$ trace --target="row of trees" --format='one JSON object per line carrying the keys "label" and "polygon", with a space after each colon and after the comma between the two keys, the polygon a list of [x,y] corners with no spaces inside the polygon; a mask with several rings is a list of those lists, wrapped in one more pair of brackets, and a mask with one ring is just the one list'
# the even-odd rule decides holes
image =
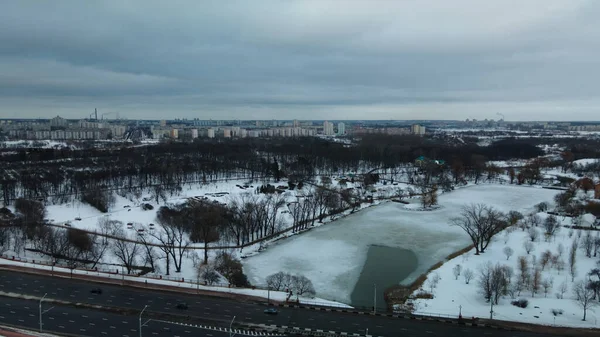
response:
{"label": "row of trees", "polygon": [[[434,139],[426,140],[415,137],[395,137],[365,136],[348,146],[313,137],[270,140],[257,139],[223,140],[198,140],[192,143],[162,143],[157,145],[137,147],[75,149],[19,149],[4,153],[0,158],[0,187],[4,204],[10,204],[20,197],[31,199],[43,199],[49,202],[60,203],[75,199],[93,199],[85,192],[97,189],[109,189],[131,198],[139,198],[145,191],[151,191],[157,200],[178,193],[187,184],[223,179],[268,177],[277,180],[284,176],[296,181],[310,181],[321,175],[345,174],[352,172],[366,172],[375,168],[391,168],[387,173],[393,178],[393,169],[413,162],[416,157],[423,155],[430,158],[447,160],[448,165],[441,169],[448,181],[452,174],[456,183],[467,176],[479,180],[486,170],[485,160],[505,159],[505,155],[521,158],[529,158],[540,154],[540,150],[533,146],[517,141],[502,141],[485,148],[470,144],[462,146],[449,146],[441,140]],[[432,167],[427,169],[426,181],[430,183],[429,175],[434,173]]]}

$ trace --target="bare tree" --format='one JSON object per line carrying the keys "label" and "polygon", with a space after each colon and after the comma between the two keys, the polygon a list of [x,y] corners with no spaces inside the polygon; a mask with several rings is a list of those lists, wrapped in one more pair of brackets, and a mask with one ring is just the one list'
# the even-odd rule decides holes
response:
{"label": "bare tree", "polygon": [[453,273],[455,277],[455,280],[457,280],[461,273],[462,267],[460,264],[457,264],[453,269]]}
{"label": "bare tree", "polygon": [[498,264],[494,266],[489,262],[480,268],[479,282],[480,290],[486,299],[486,300],[491,301],[495,304],[497,304],[501,295],[507,293],[507,289],[510,282],[509,274],[512,274],[512,270],[509,272],[502,266]]}
{"label": "bare tree", "polygon": [[508,224],[511,226],[513,226],[517,224],[518,222],[524,218],[522,213],[521,213],[517,211],[510,211],[507,216]]}
{"label": "bare tree", "polygon": [[536,214],[531,214],[525,219],[524,223],[526,227],[537,227],[542,224],[542,220],[540,216]]}
{"label": "bare tree", "polygon": [[547,241],[552,237],[553,237],[558,230],[559,230],[560,226],[558,219],[553,215],[549,215],[545,220],[543,224],[544,225],[545,235]]}
{"label": "bare tree", "polygon": [[539,290],[542,282],[542,278],[540,269],[536,268],[532,271],[529,286],[529,288],[531,292],[532,297],[536,296],[535,295]]}
{"label": "bare tree", "polygon": [[463,273],[463,277],[465,281],[466,284],[469,284],[472,279],[474,275],[473,271],[471,269],[467,268],[468,269],[465,269]]}
{"label": "bare tree", "polygon": [[310,279],[302,275],[296,275],[291,277],[292,283],[292,287],[295,293],[300,296],[307,295],[313,297],[316,293],[313,285]]}
{"label": "bare tree", "polygon": [[286,279],[288,275],[287,274],[282,272],[280,272],[267,276],[266,281],[266,282],[269,289],[277,291],[284,290],[286,285]]}
{"label": "bare tree", "polygon": [[577,243],[575,239],[572,244],[571,248],[569,252],[569,270],[571,277],[571,282],[573,282],[577,273],[576,265],[576,261]]}
{"label": "bare tree", "polygon": [[524,248],[527,254],[529,254],[534,250],[534,246],[532,242],[530,241],[525,241],[523,244],[523,248]]}
{"label": "bare tree", "polygon": [[543,252],[540,259],[540,264],[542,271],[543,271],[548,264],[549,263],[551,262],[552,257],[553,257],[551,252],[548,250],[547,250]]}
{"label": "bare tree", "polygon": [[583,321],[587,320],[586,319],[587,311],[592,308],[596,306],[596,303],[593,301],[594,297],[594,292],[588,287],[586,285],[583,281],[579,281],[573,285],[573,294],[575,295],[575,299],[577,303],[583,310]]}
{"label": "bare tree", "polygon": [[508,261],[510,257],[514,254],[514,250],[511,247],[507,246],[505,247],[504,247],[503,251],[506,256],[506,258]]}
{"label": "bare tree", "polygon": [[539,232],[536,228],[532,227],[528,229],[528,236],[531,241],[532,242],[536,242],[539,237]]}
{"label": "bare tree", "polygon": [[[140,243],[142,247],[144,252],[143,257],[144,266],[148,267],[154,273],[157,269],[156,261],[160,258],[158,255],[158,249],[148,240],[148,236],[145,234],[139,233],[137,238]],[[167,274],[168,276],[168,269]]]}
{"label": "bare tree", "polygon": [[192,228],[190,229],[193,242],[194,241],[198,240],[204,243],[204,264],[208,264],[208,245],[210,242],[218,239],[218,232],[220,228],[224,227],[227,222],[227,211],[223,206],[201,202],[197,202],[189,205],[183,209],[183,215],[190,224]]}
{"label": "bare tree", "polygon": [[564,247],[562,243],[559,243],[558,247],[557,248],[557,255],[561,258],[564,253]]}
{"label": "bare tree", "polygon": [[189,217],[183,216],[181,209],[175,208],[174,210],[164,206],[159,209],[157,213],[157,220],[160,225],[160,228],[149,234],[160,242],[162,250],[172,258],[176,272],[181,272],[181,266],[183,261],[183,257],[188,250],[191,244],[189,237],[189,232],[190,222]]}
{"label": "bare tree", "polygon": [[530,276],[529,265],[528,259],[524,256],[520,256],[518,259],[518,266],[519,274],[518,276],[519,280],[518,282],[521,287],[520,289],[525,289],[525,288],[529,283]]}
{"label": "bare tree", "polygon": [[547,294],[552,291],[551,290],[553,285],[553,279],[550,277],[543,279],[541,283],[541,287],[543,288],[544,293],[544,297],[547,297]]}
{"label": "bare tree", "polygon": [[566,282],[563,281],[559,286],[558,291],[556,294],[556,296],[558,299],[562,299],[564,298],[564,294],[568,291],[568,287]]}
{"label": "bare tree", "polygon": [[594,239],[591,235],[590,231],[588,231],[586,235],[583,237],[582,242],[582,249],[584,250],[586,257],[590,258],[592,255],[594,244]]}
{"label": "bare tree", "polygon": [[493,236],[506,227],[506,221],[504,223],[502,214],[491,207],[484,204],[472,204],[463,206],[461,216],[451,219],[451,224],[459,227],[467,233],[471,240],[476,250],[476,255],[483,253],[489,244]]}
{"label": "bare tree", "polygon": [[132,271],[141,252],[142,248],[141,244],[137,241],[135,237],[131,237],[126,234],[123,229],[119,229],[113,234],[116,238],[112,240],[112,252],[117,259],[121,262],[127,271],[127,274],[131,274]]}
{"label": "bare tree", "polygon": [[218,282],[220,278],[214,267],[214,266],[207,264],[199,264],[198,267],[198,279],[202,279],[207,285],[212,285]]}

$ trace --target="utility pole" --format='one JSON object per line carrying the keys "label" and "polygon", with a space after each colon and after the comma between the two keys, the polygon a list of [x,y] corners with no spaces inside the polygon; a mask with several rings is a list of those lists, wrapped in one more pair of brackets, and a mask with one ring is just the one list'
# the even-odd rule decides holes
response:
{"label": "utility pole", "polygon": [[139,320],[139,337],[142,337],[142,328],[147,322],[143,324],[142,323],[142,315],[144,311],[145,311],[148,306],[149,305],[145,305],[145,306],[141,312],[140,311]]}
{"label": "utility pole", "polygon": [[490,295],[490,320],[494,319],[493,318],[493,299]]}

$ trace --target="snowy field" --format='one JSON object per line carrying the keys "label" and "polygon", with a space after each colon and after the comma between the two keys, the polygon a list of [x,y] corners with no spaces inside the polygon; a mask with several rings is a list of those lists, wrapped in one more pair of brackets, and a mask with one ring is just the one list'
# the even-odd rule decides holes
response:
{"label": "snowy field", "polygon": [[244,260],[244,270],[253,284],[263,284],[266,276],[280,271],[304,275],[311,279],[319,297],[350,304],[350,296],[361,272],[369,246],[375,244],[412,250],[418,257],[418,268],[402,283],[408,283],[450,254],[468,245],[470,241],[461,229],[449,225],[449,219],[458,215],[462,206],[468,203],[486,203],[502,211],[519,210],[527,210],[540,201],[551,201],[557,191],[531,187],[523,187],[500,185],[481,185],[465,187],[439,197],[440,208],[433,211],[416,211],[409,205],[389,202],[379,206],[370,208],[298,236],[280,241],[269,246],[266,251]]}
{"label": "snowy field", "polygon": [[[441,277],[437,287],[433,291],[434,299],[415,299],[415,313],[448,315],[456,317],[461,305],[463,317],[489,317],[490,306],[479,291],[478,280],[478,269],[489,261],[493,264],[504,264],[513,268],[516,279],[518,272],[518,256],[525,256],[531,262],[534,255],[539,262],[543,252],[549,250],[554,254],[558,254],[558,245],[564,246],[563,261],[568,262],[569,249],[573,240],[581,241],[588,231],[584,230],[574,230],[571,237],[568,228],[562,228],[555,238],[546,243],[542,235],[534,245],[534,250],[528,255],[522,243],[530,240],[526,231],[519,229],[498,234],[484,253],[478,256],[474,254],[474,250],[450,260],[437,270],[429,275],[428,280],[437,274]],[[529,289],[522,291],[518,299],[528,299],[529,305],[524,309],[511,305],[511,296],[503,296],[493,310],[495,319],[553,325],[580,327],[600,327],[600,310],[588,311],[586,321],[582,321],[583,312],[574,299],[572,284],[568,263],[562,271],[547,266],[542,272],[542,279],[552,280],[553,284],[546,297],[542,288],[534,297]],[[596,266],[597,257],[588,258],[582,250],[580,242],[576,257],[577,274],[574,282],[587,279],[587,273]],[[467,285],[462,275],[455,279],[453,269],[459,263],[464,270],[468,268],[474,271],[474,278]],[[567,285],[563,299],[558,299],[557,295],[563,282]],[[503,251],[506,246],[512,247],[514,253],[508,260]],[[553,316],[552,309],[563,310],[562,314]],[[424,291],[431,291],[426,280],[423,287]],[[567,218],[564,224],[571,224]],[[591,232],[595,236],[599,232]],[[538,214],[544,218],[544,213]]]}

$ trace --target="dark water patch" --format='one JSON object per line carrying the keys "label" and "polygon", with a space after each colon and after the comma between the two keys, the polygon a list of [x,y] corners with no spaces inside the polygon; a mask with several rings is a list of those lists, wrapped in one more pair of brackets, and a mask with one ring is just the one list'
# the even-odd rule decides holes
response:
{"label": "dark water patch", "polygon": [[417,257],[413,251],[405,249],[374,245],[370,245],[366,260],[358,280],[351,295],[351,305],[358,307],[367,307],[372,308],[376,299],[376,305],[378,309],[385,309],[386,305],[384,298],[384,290],[390,287],[398,284],[405,279],[416,270],[418,263]]}

